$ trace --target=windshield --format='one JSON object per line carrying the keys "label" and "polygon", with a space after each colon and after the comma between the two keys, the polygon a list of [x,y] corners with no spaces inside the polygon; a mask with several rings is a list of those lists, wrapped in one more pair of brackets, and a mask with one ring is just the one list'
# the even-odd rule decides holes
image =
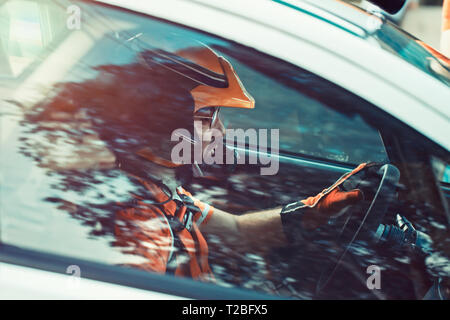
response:
{"label": "windshield", "polygon": [[[372,36],[376,39],[382,48],[394,54],[438,80],[450,86],[449,65],[439,59],[439,57],[431,51],[427,45],[412,36],[399,28],[390,22],[384,22],[381,26]],[[437,63],[440,67],[439,69],[433,67],[433,63]]]}

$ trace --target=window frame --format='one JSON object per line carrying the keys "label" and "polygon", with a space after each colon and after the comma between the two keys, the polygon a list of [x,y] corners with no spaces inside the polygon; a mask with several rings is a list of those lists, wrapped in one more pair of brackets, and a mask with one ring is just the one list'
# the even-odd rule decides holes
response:
{"label": "window frame", "polygon": [[68,266],[73,265],[79,266],[81,270],[81,278],[90,279],[118,285],[192,299],[212,299],[221,300],[225,299],[252,300],[267,300],[282,299],[278,297],[240,288],[234,288],[225,287],[214,284],[196,281],[191,279],[148,272],[131,268],[127,268],[74,258],[31,250],[0,243],[0,262],[63,274],[69,276],[66,272]]}

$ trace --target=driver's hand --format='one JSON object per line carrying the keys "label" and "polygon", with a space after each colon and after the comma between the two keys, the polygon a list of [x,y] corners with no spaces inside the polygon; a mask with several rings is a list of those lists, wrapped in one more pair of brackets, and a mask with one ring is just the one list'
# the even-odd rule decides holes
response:
{"label": "driver's hand", "polygon": [[303,214],[302,223],[303,228],[310,230],[315,229],[326,223],[330,218],[334,218],[340,215],[343,209],[350,205],[352,205],[363,199],[363,193],[358,188],[350,191],[342,191],[338,185],[328,193],[323,196],[323,191],[317,195],[300,201],[310,208]]}
{"label": "driver's hand", "polygon": [[348,206],[356,203],[364,198],[363,192],[352,183],[343,184],[351,177],[366,170],[362,170],[372,167],[372,164],[363,163],[352,171],[345,174],[332,185],[316,195],[303,200],[286,205],[281,212],[281,217],[283,226],[285,233],[288,238],[295,238],[292,233],[296,233],[298,229],[294,226],[300,223],[303,230],[313,230],[327,223],[330,218],[334,218],[343,213],[343,209]]}

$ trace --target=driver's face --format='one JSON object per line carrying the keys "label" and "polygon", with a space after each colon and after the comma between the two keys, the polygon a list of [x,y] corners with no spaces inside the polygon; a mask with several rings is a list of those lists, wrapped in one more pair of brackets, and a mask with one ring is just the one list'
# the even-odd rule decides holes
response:
{"label": "driver's face", "polygon": [[[194,118],[194,129],[196,132],[196,134],[200,139],[202,143],[202,153],[204,152],[206,147],[212,142],[213,133],[216,137],[220,133],[224,137],[226,129],[221,120],[218,114],[217,117],[205,118]],[[214,130],[218,130],[214,132]]]}

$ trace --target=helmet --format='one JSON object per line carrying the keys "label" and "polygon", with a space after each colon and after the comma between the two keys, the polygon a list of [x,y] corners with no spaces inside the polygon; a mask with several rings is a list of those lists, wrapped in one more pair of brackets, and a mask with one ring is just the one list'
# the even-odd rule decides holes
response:
{"label": "helmet", "polygon": [[[192,41],[192,45],[172,53],[163,49],[146,50],[139,53],[139,60],[149,71],[159,67],[165,69],[169,72],[174,73],[184,78],[193,85],[189,88],[189,93],[193,100],[193,106],[185,106],[185,109],[181,112],[190,122],[187,127],[191,133],[191,137],[193,137],[193,118],[198,115],[209,117],[213,117],[215,111],[222,107],[233,108],[253,109],[255,106],[255,100],[246,90],[232,66],[230,62],[222,56],[220,56],[209,47],[197,41]],[[166,152],[155,153],[152,147],[146,146],[138,151],[139,155],[151,161],[167,167],[176,167],[180,165],[168,160],[170,155]],[[179,108],[177,111],[173,110],[173,112],[180,112]],[[191,139],[192,144],[196,142]],[[168,127],[173,129],[173,125]]]}

